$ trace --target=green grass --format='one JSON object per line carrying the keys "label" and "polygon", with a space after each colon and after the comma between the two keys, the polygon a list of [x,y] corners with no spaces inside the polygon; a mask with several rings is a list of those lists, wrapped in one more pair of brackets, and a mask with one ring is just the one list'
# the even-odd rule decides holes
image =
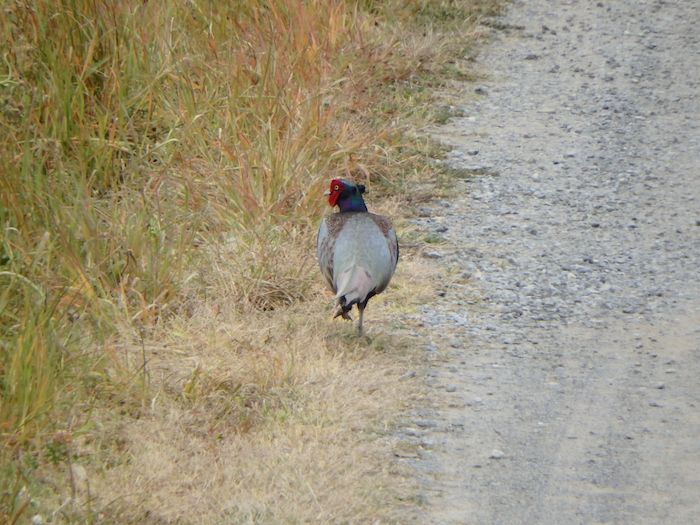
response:
{"label": "green grass", "polygon": [[[70,439],[93,435],[93,411],[105,410],[120,418],[140,417],[155,397],[146,344],[169,319],[186,318],[206,303],[231,301],[241,317],[250,312],[280,312],[308,301],[317,293],[314,261],[308,257],[324,203],[320,195],[330,177],[349,176],[366,182],[376,196],[390,196],[409,208],[429,196],[431,182],[447,178],[426,159],[436,148],[406,132],[445,117],[434,106],[433,89],[446,79],[461,79],[466,70],[454,61],[473,40],[468,33],[476,17],[497,12],[497,2],[431,0],[393,1],[293,0],[212,2],[67,0],[5,1],[0,22],[0,166],[0,445],[0,521],[11,523],[27,517],[30,496],[47,492],[51,483],[38,474],[46,465],[70,465],[75,459]],[[239,385],[215,381],[195,367],[177,396],[191,404],[204,391],[232,397],[246,426],[260,420],[257,407],[275,419],[288,418],[282,393],[268,394],[283,382],[260,383],[249,399]],[[92,514],[84,509],[65,519],[79,521]]]}

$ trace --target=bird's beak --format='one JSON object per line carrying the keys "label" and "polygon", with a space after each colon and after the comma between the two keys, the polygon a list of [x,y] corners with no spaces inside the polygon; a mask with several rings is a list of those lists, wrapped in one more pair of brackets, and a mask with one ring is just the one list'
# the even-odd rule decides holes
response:
{"label": "bird's beak", "polygon": [[324,196],[330,196],[330,190],[327,190],[324,192]]}

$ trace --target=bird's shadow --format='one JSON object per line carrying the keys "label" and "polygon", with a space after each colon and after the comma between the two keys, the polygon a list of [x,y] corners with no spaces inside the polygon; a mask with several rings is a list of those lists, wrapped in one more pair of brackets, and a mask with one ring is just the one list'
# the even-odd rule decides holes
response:
{"label": "bird's shadow", "polygon": [[403,353],[412,347],[410,338],[403,334],[390,332],[384,327],[373,326],[370,330],[366,326],[364,335],[359,335],[354,324],[345,323],[331,327],[324,336],[328,349],[340,354],[360,356],[369,352],[391,354],[399,352]]}

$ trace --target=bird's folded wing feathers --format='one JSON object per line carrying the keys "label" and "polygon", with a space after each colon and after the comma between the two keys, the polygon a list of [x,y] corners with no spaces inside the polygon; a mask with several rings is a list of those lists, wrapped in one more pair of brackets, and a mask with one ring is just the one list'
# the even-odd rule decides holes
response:
{"label": "bird's folded wing feathers", "polygon": [[375,223],[383,234],[387,241],[391,254],[393,262],[393,266],[395,270],[399,257],[399,247],[396,233],[390,220],[382,215],[370,214]]}
{"label": "bird's folded wing feathers", "polygon": [[335,241],[335,237],[330,234],[330,229],[328,222],[335,216],[331,216],[323,219],[320,226],[317,238],[317,257],[322,274],[330,288],[335,292],[335,287],[333,283],[333,257]]}

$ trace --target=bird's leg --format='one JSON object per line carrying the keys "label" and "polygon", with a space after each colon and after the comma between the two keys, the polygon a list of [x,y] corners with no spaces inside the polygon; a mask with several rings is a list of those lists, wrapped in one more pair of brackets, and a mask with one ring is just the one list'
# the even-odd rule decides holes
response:
{"label": "bird's leg", "polygon": [[358,334],[361,338],[363,335],[363,317],[364,311],[366,304],[358,303],[359,318],[358,327]]}

